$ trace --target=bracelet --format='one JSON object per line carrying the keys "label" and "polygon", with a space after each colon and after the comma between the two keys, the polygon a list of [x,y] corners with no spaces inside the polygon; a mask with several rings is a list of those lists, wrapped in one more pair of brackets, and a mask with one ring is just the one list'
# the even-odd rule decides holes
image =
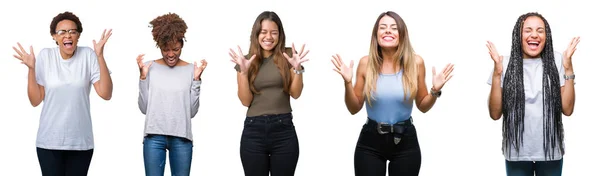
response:
{"label": "bracelet", "polygon": [[565,73],[564,78],[566,80],[568,80],[575,79],[575,75],[574,74],[572,75],[566,75]]}

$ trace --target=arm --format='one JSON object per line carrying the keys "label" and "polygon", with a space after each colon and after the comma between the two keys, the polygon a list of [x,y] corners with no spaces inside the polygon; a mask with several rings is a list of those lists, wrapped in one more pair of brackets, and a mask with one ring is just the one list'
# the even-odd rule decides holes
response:
{"label": "arm", "polygon": [[200,89],[202,81],[199,78],[198,80],[194,79],[192,82],[191,91],[191,99],[192,111],[191,118],[193,118],[197,113],[199,109],[199,105]]}
{"label": "arm", "polygon": [[362,108],[364,104],[364,93],[363,95],[365,81],[365,77],[367,68],[368,60],[368,56],[364,56],[364,57],[360,59],[356,74],[356,82],[354,88],[351,82],[344,82],[345,90],[345,103],[347,108],[349,112],[353,115],[359,112]]}
{"label": "arm", "polygon": [[437,99],[436,97],[430,94],[427,88],[425,81],[426,74],[424,60],[418,55],[415,56],[417,66],[418,74],[418,79],[417,77],[418,86],[416,98],[416,104],[417,108],[422,112],[425,113],[431,109],[435,103]]}
{"label": "arm", "polygon": [[[562,111],[564,115],[568,116],[572,115],[572,114],[574,110],[575,98],[574,79],[568,79],[570,80],[565,80],[564,84],[565,85],[561,87],[562,107]],[[573,75],[574,73],[572,66],[568,68],[564,68],[565,70],[565,75]],[[564,75],[560,75],[558,76],[562,76]]]}
{"label": "arm", "polygon": [[100,77],[98,81],[97,81],[93,84],[95,89],[97,93],[102,99],[106,100],[110,100],[112,96],[113,89],[113,85],[111,77],[104,58],[103,55],[98,55],[97,58],[100,71]]}
{"label": "arm", "polygon": [[[494,120],[497,120],[501,118],[502,114],[502,86],[501,88],[502,81],[501,83],[503,68],[503,63],[499,62],[501,63],[495,62],[494,70],[491,76],[491,88],[489,97],[488,102],[488,108],[490,117]],[[503,56],[499,56],[500,59]]]}
{"label": "arm", "polygon": [[238,93],[238,97],[241,102],[244,106],[249,107],[252,101],[253,97],[253,95],[251,91],[249,86],[249,82],[247,74],[243,73],[242,73],[238,71],[237,74]]}
{"label": "arm", "polygon": [[36,80],[36,73],[35,68],[30,68],[28,74],[28,97],[30,102],[33,107],[37,107],[43,100],[45,97],[45,90],[44,86],[38,84]]}
{"label": "arm", "polygon": [[[302,74],[296,74],[293,68],[291,69],[290,70],[290,74],[292,78],[292,81],[290,87],[290,96],[295,99],[298,99],[300,96],[302,92],[303,88],[303,78]],[[302,70],[304,70],[304,67],[302,67]]]}
{"label": "arm", "polygon": [[145,76],[144,78],[140,77],[139,84],[139,89],[138,104],[140,111],[145,115],[146,115],[147,105],[149,86],[149,82],[147,78]]}

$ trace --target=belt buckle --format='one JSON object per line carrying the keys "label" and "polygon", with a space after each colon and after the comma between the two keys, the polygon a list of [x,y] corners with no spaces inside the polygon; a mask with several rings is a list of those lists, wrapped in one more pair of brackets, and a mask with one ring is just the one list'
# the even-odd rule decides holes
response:
{"label": "belt buckle", "polygon": [[381,130],[383,124],[384,125],[389,125],[389,124],[385,122],[380,122],[382,123],[377,123],[377,130],[379,134],[382,134],[393,133],[393,126],[390,125],[390,132],[384,131]]}

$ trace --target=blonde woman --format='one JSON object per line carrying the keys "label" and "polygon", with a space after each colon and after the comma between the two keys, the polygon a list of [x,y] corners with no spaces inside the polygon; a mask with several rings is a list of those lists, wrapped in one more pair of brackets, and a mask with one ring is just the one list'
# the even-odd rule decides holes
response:
{"label": "blonde woman", "polygon": [[390,11],[382,13],[378,18],[373,28],[369,55],[361,58],[357,69],[356,82],[352,87],[353,61],[346,65],[338,54],[333,57],[334,70],[343,77],[345,88],[345,100],[346,106],[350,113],[354,115],[361,110],[366,99],[367,107],[368,121],[363,127],[355,151],[355,176],[386,176],[386,164],[389,160],[389,176],[396,176],[401,175],[405,176],[418,175],[420,169],[421,155],[415,127],[412,123],[411,113],[414,102],[419,110],[424,113],[431,109],[441,94],[441,90],[445,83],[452,77],[453,65],[449,63],[438,75],[433,68],[433,87],[428,91],[425,81],[426,72],[423,59],[415,53],[410,43],[407,28],[402,18],[395,12]]}

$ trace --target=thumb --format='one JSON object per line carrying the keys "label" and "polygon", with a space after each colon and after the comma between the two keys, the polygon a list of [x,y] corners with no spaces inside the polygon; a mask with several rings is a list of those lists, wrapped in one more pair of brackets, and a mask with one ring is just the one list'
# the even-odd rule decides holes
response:
{"label": "thumb", "polygon": [[434,77],[436,74],[436,72],[435,67],[432,67],[432,73]]}
{"label": "thumb", "polygon": [[93,40],[93,46],[96,46],[97,42],[96,44],[96,40]]}
{"label": "thumb", "polygon": [[150,63],[145,66],[148,68],[154,63],[152,62],[148,62]]}
{"label": "thumb", "polygon": [[353,68],[354,63],[352,59],[349,64],[350,68],[353,69]]}

